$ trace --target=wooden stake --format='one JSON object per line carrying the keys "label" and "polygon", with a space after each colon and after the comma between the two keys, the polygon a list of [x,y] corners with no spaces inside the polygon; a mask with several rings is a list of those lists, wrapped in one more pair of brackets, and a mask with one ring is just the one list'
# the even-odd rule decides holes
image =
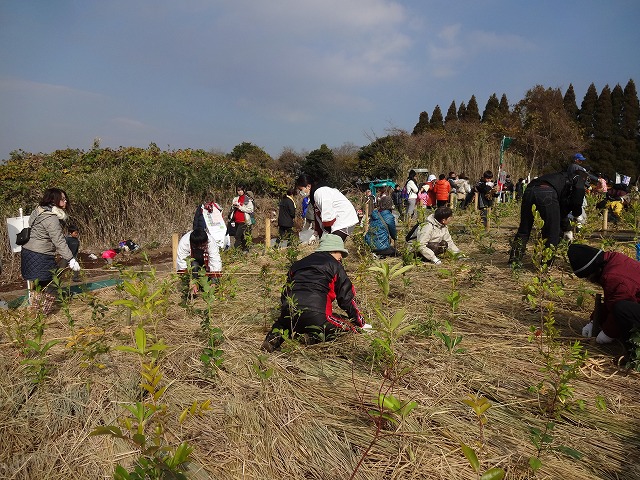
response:
{"label": "wooden stake", "polygon": [[267,249],[271,247],[271,222],[269,218],[265,218],[265,248],[268,248]]}
{"label": "wooden stake", "polygon": [[172,254],[174,270],[177,270],[177,253],[179,240],[179,236],[177,233],[173,233],[172,236]]}

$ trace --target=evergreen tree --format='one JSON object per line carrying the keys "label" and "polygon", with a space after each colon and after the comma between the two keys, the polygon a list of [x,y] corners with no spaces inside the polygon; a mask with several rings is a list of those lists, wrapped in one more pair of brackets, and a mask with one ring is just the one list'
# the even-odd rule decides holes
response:
{"label": "evergreen tree", "polygon": [[592,138],[594,133],[593,128],[595,107],[598,99],[598,94],[595,85],[591,83],[583,99],[580,110],[579,119],[580,126],[582,126],[585,137],[589,139]]}
{"label": "evergreen tree", "polygon": [[444,128],[443,127],[443,118],[441,110],[438,104],[436,106],[433,111],[429,125],[431,129],[435,130]]}
{"label": "evergreen tree", "polygon": [[496,94],[494,92],[489,98],[485,107],[484,111],[482,115],[482,122],[486,122],[493,118],[495,118],[499,112],[499,108],[500,104]]}
{"label": "evergreen tree", "polygon": [[426,131],[429,127],[429,117],[427,112],[423,110],[420,114],[418,123],[415,126],[413,130],[412,135],[418,135]]}
{"label": "evergreen tree", "polygon": [[572,84],[570,84],[563,98],[563,105],[565,109],[571,118],[578,121],[580,111],[578,108],[574,88]]}
{"label": "evergreen tree", "polygon": [[330,184],[332,184],[331,172],[330,168],[333,166],[334,160],[333,151],[328,148],[326,144],[322,144],[320,148],[312,151],[306,156],[302,168],[303,173],[310,175],[313,179],[325,181]]}
{"label": "evergreen tree", "polygon": [[465,102],[461,102],[459,107],[458,110],[458,114],[457,116],[459,121],[465,120],[467,112],[467,108]]}
{"label": "evergreen tree", "polygon": [[444,121],[445,125],[452,123],[450,122],[455,122],[458,120],[455,99],[450,105],[445,118]]}
{"label": "evergreen tree", "polygon": [[613,121],[611,91],[607,84],[603,89],[596,103],[593,116],[593,139],[587,151],[590,166],[602,172],[612,175],[621,167],[616,164],[616,158],[613,140]]}
{"label": "evergreen tree", "polygon": [[508,100],[506,94],[503,93],[500,100],[499,107],[499,111],[502,116],[505,117],[510,113],[510,109]]}
{"label": "evergreen tree", "polygon": [[640,107],[637,93],[634,81],[630,79],[623,91],[623,100],[622,117],[620,123],[621,138],[625,139],[621,142],[620,151],[618,158],[624,157],[630,165],[630,169],[628,175],[636,176],[640,171]]}
{"label": "evergreen tree", "polygon": [[477,102],[475,95],[472,95],[467,105],[465,119],[466,121],[475,122],[479,122],[481,119]]}

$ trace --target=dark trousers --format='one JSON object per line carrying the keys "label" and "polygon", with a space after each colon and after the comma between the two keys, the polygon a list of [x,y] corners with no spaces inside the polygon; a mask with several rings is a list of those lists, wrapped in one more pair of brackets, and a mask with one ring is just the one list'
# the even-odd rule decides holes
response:
{"label": "dark trousers", "polygon": [[236,227],[234,247],[236,248],[240,248],[245,251],[248,250],[245,236],[247,228],[246,222],[236,222]]}
{"label": "dark trousers", "polygon": [[280,244],[281,241],[286,240],[289,247],[293,244],[296,237],[294,232],[293,227],[289,227],[279,226],[278,229],[278,236],[276,239],[276,244]]}
{"label": "dark trousers", "polygon": [[513,240],[510,261],[516,260],[520,260],[524,254],[533,226],[534,220],[534,215],[532,211],[532,206],[535,205],[544,223],[541,234],[546,240],[547,247],[555,246],[559,243],[561,232],[566,221],[566,215],[562,215],[557,193],[555,189],[550,186],[540,185],[527,188],[524,193],[521,206],[521,211],[520,224],[517,232]]}
{"label": "dark trousers", "polygon": [[640,329],[640,304],[632,301],[623,300],[615,303],[614,306],[613,312],[617,327],[620,333],[620,338],[625,342],[629,340],[632,328]]}

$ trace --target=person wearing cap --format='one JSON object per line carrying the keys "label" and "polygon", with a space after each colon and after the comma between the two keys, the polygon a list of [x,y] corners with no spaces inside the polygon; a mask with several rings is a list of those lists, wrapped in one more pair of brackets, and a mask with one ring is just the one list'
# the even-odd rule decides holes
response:
{"label": "person wearing cap", "polygon": [[[271,352],[280,347],[284,340],[284,331],[291,339],[295,334],[304,335],[308,343],[316,343],[320,333],[325,340],[342,331],[355,331],[357,327],[364,327],[364,320],[356,303],[355,290],[341,262],[348,254],[341,237],[333,234],[326,233],[321,237],[319,246],[315,252],[296,262],[290,267],[281,297],[281,310],[280,315],[267,335],[262,345],[262,349]],[[339,307],[347,313],[348,319],[332,311],[333,300],[337,301]]]}
{"label": "person wearing cap", "polygon": [[546,247],[554,247],[559,243],[561,231],[570,231],[568,214],[570,213],[577,218],[582,214],[583,203],[585,194],[584,175],[580,174],[571,175],[567,172],[558,172],[540,176],[530,182],[524,192],[522,201],[519,227],[511,243],[511,249],[509,259],[510,264],[522,261],[533,226],[534,216],[532,209],[534,204],[544,223],[541,234],[546,240]]}
{"label": "person wearing cap", "polygon": [[[618,252],[608,252],[583,244],[571,244],[568,249],[568,258],[573,271],[577,277],[586,279],[601,286],[604,294],[603,298],[604,302],[599,311],[602,331],[597,334],[596,342],[602,344],[611,342],[615,339],[621,339],[627,348],[631,332],[634,328],[640,328],[640,262]],[[592,336],[593,330],[593,313],[591,320],[582,330],[583,336],[588,337]]]}
{"label": "person wearing cap", "polygon": [[344,241],[348,236],[352,234],[355,227],[359,222],[357,213],[352,203],[337,189],[329,187],[313,180],[309,175],[303,174],[297,178],[295,185],[299,192],[304,197],[310,197],[310,202],[315,214],[315,234],[308,242],[313,243],[320,237],[327,233],[338,235]]}
{"label": "person wearing cap", "polygon": [[397,255],[397,250],[393,247],[392,242],[397,240],[397,229],[394,217],[392,213],[393,205],[392,199],[388,196],[378,199],[378,208],[373,210],[370,216],[368,230],[364,237],[365,241],[371,248],[373,254],[380,258]]}
{"label": "person wearing cap", "polygon": [[580,172],[587,172],[586,168],[582,165],[584,161],[585,163],[586,159],[581,153],[576,153],[573,157],[573,161],[569,166],[567,170],[567,174],[574,175]]}

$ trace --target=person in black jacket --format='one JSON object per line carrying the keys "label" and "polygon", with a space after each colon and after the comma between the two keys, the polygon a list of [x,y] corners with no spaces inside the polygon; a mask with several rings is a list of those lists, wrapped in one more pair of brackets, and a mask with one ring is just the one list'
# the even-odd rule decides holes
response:
{"label": "person in black jacket", "polygon": [[282,240],[286,240],[289,247],[292,244],[295,237],[293,230],[296,211],[296,207],[293,199],[295,194],[295,189],[290,188],[280,201],[277,221],[278,223],[278,236],[276,239],[276,246],[279,246]]}
{"label": "person in black jacket", "polygon": [[559,243],[561,232],[570,230],[568,214],[572,213],[576,218],[581,214],[585,191],[584,183],[585,179],[584,173],[580,172],[573,174],[566,172],[560,172],[543,175],[531,181],[524,192],[522,200],[520,224],[517,232],[512,242],[509,263],[521,262],[533,226],[534,218],[531,206],[535,205],[544,223],[541,234],[546,240],[546,247],[553,247]]}
{"label": "person in black jacket", "polygon": [[[357,327],[364,327],[364,321],[355,300],[355,290],[341,262],[348,254],[342,239],[338,235],[325,233],[321,238],[319,248],[313,253],[294,263],[289,270],[286,283],[281,296],[281,313],[263,342],[262,349],[271,352],[280,347],[284,340],[283,333],[288,332],[289,337],[294,333],[306,335],[307,343],[316,343],[321,335],[325,340],[341,331],[355,331]],[[333,312],[332,303],[334,299],[347,314],[348,319]]]}

